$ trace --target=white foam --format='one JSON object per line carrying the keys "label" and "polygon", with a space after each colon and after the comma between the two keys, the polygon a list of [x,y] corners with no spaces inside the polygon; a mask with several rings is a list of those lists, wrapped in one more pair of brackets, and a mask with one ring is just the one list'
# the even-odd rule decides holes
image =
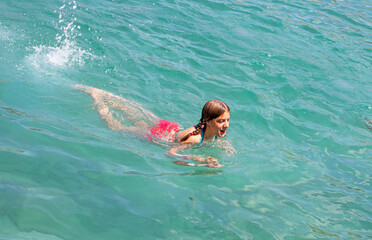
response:
{"label": "white foam", "polygon": [[42,45],[33,47],[34,53],[28,57],[31,59],[33,67],[39,68],[43,65],[51,65],[62,68],[65,67],[80,66],[84,65],[85,60],[94,56],[86,51],[78,47],[74,42],[70,42],[59,47],[45,46]]}
{"label": "white foam", "polygon": [[81,35],[74,30],[80,29],[80,26],[75,25],[76,18],[74,17],[68,21],[66,21],[67,15],[77,7],[75,0],[68,3],[64,0],[62,5],[59,9],[59,16],[58,27],[60,31],[55,38],[56,41],[54,46],[42,45],[32,47],[33,53],[27,57],[33,67],[42,72],[49,72],[56,69],[50,69],[51,66],[55,68],[67,68],[75,66],[83,66],[86,60],[95,57],[87,51],[80,48],[74,40]]}
{"label": "white foam", "polygon": [[6,27],[1,24],[1,21],[0,24],[0,40],[8,41],[13,40],[11,39],[15,37],[13,33]]}

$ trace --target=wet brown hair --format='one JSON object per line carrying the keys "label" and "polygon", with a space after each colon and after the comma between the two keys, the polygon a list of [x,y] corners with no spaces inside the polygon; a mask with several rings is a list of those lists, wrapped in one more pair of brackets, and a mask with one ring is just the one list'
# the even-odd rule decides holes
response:
{"label": "wet brown hair", "polygon": [[186,141],[189,137],[193,135],[200,135],[203,128],[205,132],[206,126],[206,122],[216,118],[220,116],[226,112],[226,111],[230,112],[230,107],[229,109],[228,105],[221,101],[217,100],[209,100],[204,106],[202,110],[202,115],[200,120],[198,124],[194,126],[195,128],[196,129],[185,136],[179,141],[181,142]]}

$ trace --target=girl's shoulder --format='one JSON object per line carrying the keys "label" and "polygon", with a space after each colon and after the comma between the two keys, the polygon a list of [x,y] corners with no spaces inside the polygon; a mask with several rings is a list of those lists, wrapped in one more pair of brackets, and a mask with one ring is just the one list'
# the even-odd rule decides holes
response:
{"label": "girl's shoulder", "polygon": [[[195,131],[196,128],[193,126],[187,129],[182,131],[183,132],[178,133],[177,137],[177,141],[180,142],[181,139],[194,131]],[[186,140],[181,143],[199,143],[201,139],[201,135],[199,134],[197,135],[192,135]]]}

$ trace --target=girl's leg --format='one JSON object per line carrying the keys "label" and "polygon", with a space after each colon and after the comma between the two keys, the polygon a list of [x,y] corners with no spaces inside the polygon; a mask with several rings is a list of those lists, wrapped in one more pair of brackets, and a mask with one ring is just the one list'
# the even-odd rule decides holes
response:
{"label": "girl's leg", "polygon": [[[142,135],[147,127],[152,125],[156,122],[158,118],[152,113],[146,110],[136,103],[130,101],[106,91],[92,87],[81,85],[75,85],[74,88],[85,92],[89,94],[94,100],[94,102],[101,117],[107,123],[109,128],[116,131],[120,130],[125,131],[140,133]],[[132,122],[133,126],[124,126],[117,118],[124,120],[126,119]],[[114,111],[115,109],[121,112],[119,115]]]}
{"label": "girl's leg", "polygon": [[107,122],[109,128],[115,131],[118,131],[122,129],[123,128],[122,124],[118,120],[113,117],[111,111],[110,113],[109,108],[107,105],[100,103],[98,104],[96,104],[97,109],[99,114],[100,114],[102,120],[106,121],[106,124]]}

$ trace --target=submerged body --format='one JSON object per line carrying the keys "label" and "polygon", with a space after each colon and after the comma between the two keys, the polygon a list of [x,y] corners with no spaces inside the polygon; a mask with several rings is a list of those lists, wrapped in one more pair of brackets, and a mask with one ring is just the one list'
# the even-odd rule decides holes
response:
{"label": "submerged body", "polygon": [[[177,153],[192,145],[199,144],[203,142],[209,142],[226,135],[226,131],[229,126],[230,114],[230,110],[226,104],[217,100],[212,100],[206,103],[202,112],[202,117],[198,124],[185,130],[181,131],[182,129],[178,123],[159,118],[149,111],[143,108],[136,103],[115,95],[106,91],[92,87],[81,85],[74,85],[76,89],[86,92],[94,99],[94,103],[101,117],[107,124],[109,128],[115,131],[120,131],[131,132],[148,139],[152,142],[162,144],[168,144],[173,143],[167,154],[183,159],[203,162],[198,164],[181,161],[175,161],[173,162],[180,165],[193,166],[222,167],[215,158],[198,155],[184,155]],[[125,126],[122,122],[126,122]]]}

